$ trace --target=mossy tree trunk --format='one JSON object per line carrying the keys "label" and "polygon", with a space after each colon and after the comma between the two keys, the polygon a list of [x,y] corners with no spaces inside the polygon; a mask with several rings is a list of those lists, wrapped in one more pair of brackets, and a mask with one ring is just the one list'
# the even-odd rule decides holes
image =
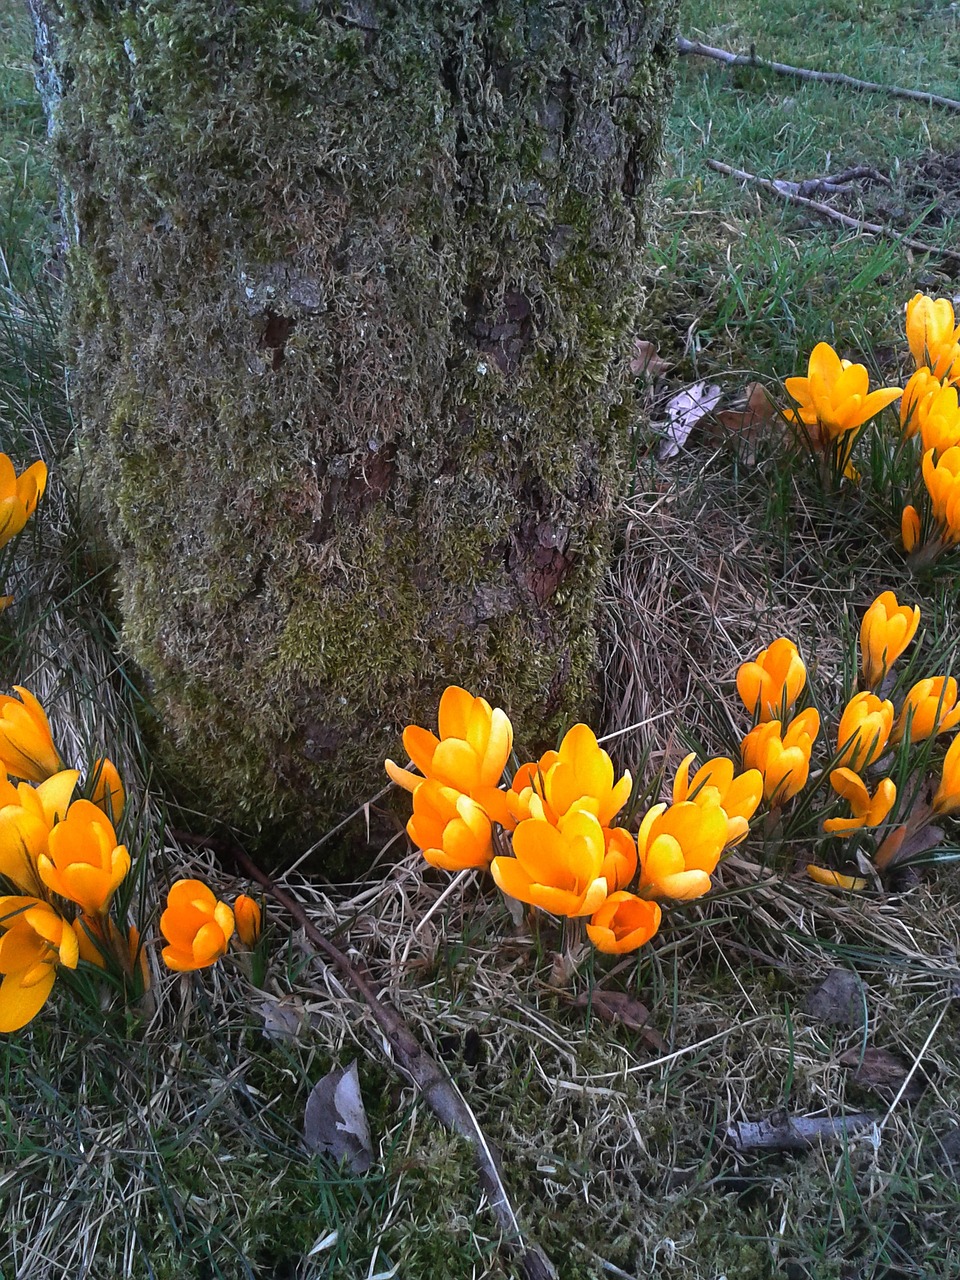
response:
{"label": "mossy tree trunk", "polygon": [[308,836],[316,824],[370,794],[405,722],[431,723],[440,689],[456,681],[508,708],[528,748],[550,738],[588,705],[595,662],[594,596],[607,560],[615,500],[622,487],[626,363],[636,318],[642,201],[656,158],[673,57],[675,0],[154,0],[67,0],[55,14],[59,64],[56,148],[76,233],[68,250],[67,329],[86,470],[117,552],[126,644],[149,678],[178,770],[210,810],[242,822],[288,820]]}

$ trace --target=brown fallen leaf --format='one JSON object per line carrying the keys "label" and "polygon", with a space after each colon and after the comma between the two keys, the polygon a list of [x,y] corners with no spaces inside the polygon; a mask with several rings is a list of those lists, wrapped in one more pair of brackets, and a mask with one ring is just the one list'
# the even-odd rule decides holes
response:
{"label": "brown fallen leaf", "polygon": [[297,1039],[302,1025],[305,1019],[305,1011],[302,1001],[293,996],[289,996],[279,999],[267,992],[263,992],[260,999],[253,1004],[253,1010],[261,1016],[263,1024],[263,1035],[269,1040],[278,1041],[291,1041]]}
{"label": "brown fallen leaf", "polygon": [[665,411],[667,418],[664,438],[659,449],[659,459],[663,461],[677,456],[686,443],[694,427],[706,416],[712,412],[722,396],[721,387],[701,381],[673,396],[667,403]]}
{"label": "brown fallen leaf", "polygon": [[824,980],[808,994],[805,1004],[805,1011],[811,1016],[828,1024],[860,1028],[864,1027],[866,1018],[865,987],[861,979],[850,970],[838,968],[831,971]]}
{"label": "brown fallen leaf", "polygon": [[669,363],[659,356],[656,343],[642,339],[636,339],[634,343],[634,356],[630,362],[630,371],[635,377],[646,376],[652,378],[662,373],[669,368]]}
{"label": "brown fallen leaf", "polygon": [[913,832],[909,832],[906,826],[897,827],[879,846],[873,858],[874,865],[880,870],[890,869],[903,864],[936,847],[943,841],[945,833],[943,829],[929,822]]}
{"label": "brown fallen leaf", "polygon": [[[871,1090],[886,1100],[892,1099],[903,1085],[912,1066],[892,1051],[876,1047],[868,1047],[862,1052],[858,1049],[852,1049],[842,1054],[839,1059],[840,1064],[853,1072],[852,1079],[858,1084]],[[918,1070],[912,1075],[901,1097],[908,1101],[915,1101],[922,1094],[926,1081]]]}
{"label": "brown fallen leaf", "polygon": [[595,988],[592,992],[581,992],[573,1002],[573,1008],[589,1010],[602,1020],[614,1025],[619,1024],[630,1030],[637,1031],[648,1044],[661,1053],[668,1047],[662,1036],[653,1028],[648,1025],[652,1015],[643,1003],[626,993]]}
{"label": "brown fallen leaf", "polygon": [[728,409],[712,415],[705,429],[709,440],[733,443],[751,465],[756,460],[756,446],[760,440],[773,434],[775,428],[782,434],[783,419],[776,405],[761,383],[751,383],[746,390],[747,398],[744,410]]}
{"label": "brown fallen leaf", "polygon": [[356,1059],[345,1068],[335,1067],[313,1087],[307,1101],[304,1118],[304,1141],[309,1150],[328,1155],[336,1164],[345,1161],[352,1172],[360,1174],[370,1169],[373,1157],[372,1141],[360,1090]]}

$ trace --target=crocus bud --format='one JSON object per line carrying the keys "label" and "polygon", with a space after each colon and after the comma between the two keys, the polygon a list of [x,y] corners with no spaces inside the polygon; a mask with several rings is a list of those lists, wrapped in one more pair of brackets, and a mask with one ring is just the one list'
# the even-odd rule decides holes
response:
{"label": "crocus bud", "polygon": [[864,683],[871,689],[880,684],[889,669],[914,638],[920,621],[920,608],[899,605],[893,591],[886,591],[876,598],[867,610],[861,623],[860,638]]}
{"label": "crocus bud", "polygon": [[903,510],[901,518],[901,535],[905,551],[909,554],[913,552],[919,544],[921,536],[921,522],[919,513],[913,505],[906,505]]}
{"label": "crocus bud", "polygon": [[41,705],[31,692],[20,686],[13,686],[21,699],[6,695],[0,695],[0,762],[12,775],[31,782],[41,782],[62,769],[58,753],[53,743],[49,723]]}
{"label": "crocus bud", "polygon": [[233,905],[233,911],[237,934],[244,946],[251,948],[255,946],[260,937],[262,925],[262,911],[256,900],[246,894],[239,894]]}
{"label": "crocus bud", "polygon": [[759,653],[755,661],[743,663],[738,671],[736,681],[738,692],[747,710],[763,722],[789,715],[806,682],[806,669],[792,640],[781,637]]}
{"label": "crocus bud", "polygon": [[838,756],[836,767],[846,767],[855,772],[860,772],[880,757],[886,747],[893,725],[894,709],[892,703],[869,692],[862,692],[852,697],[842,714],[838,732]]}

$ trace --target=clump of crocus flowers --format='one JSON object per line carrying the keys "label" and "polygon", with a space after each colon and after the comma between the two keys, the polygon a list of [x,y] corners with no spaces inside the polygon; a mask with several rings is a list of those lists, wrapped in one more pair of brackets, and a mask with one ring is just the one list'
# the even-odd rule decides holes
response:
{"label": "clump of crocus flowers", "polygon": [[[794,643],[783,636],[739,669],[736,688],[755,725],[742,737],[742,764],[760,769],[769,815],[765,823],[782,838],[795,810],[804,843],[821,842],[818,856],[856,871],[887,870],[905,844],[905,837],[929,824],[930,815],[960,809],[955,745],[948,751],[932,806],[927,800],[934,778],[924,781],[935,755],[935,738],[960,725],[957,681],[950,675],[927,676],[910,684],[892,669],[917,636],[921,610],[899,603],[893,591],[884,591],[863,614],[859,636],[859,686],[834,713],[835,733],[821,740],[821,714],[813,705],[795,710],[806,686],[806,670]],[[865,888],[867,878],[815,862],[806,867],[811,878],[834,887]],[[898,789],[891,774],[912,781],[900,799],[903,812],[898,814]]]}
{"label": "clump of crocus flowers", "polygon": [[780,636],[739,668],[735,686],[751,723],[742,736],[739,764],[723,755],[696,766],[694,753],[680,762],[667,797],[630,822],[623,815],[634,788],[629,771],[618,776],[611,759],[587,724],[574,725],[557,748],[514,769],[508,785],[505,777],[514,737],[505,713],[459,687],[448,688],[441,697],[437,733],[411,725],[403,741],[419,774],[386,761],[388,775],[413,796],[407,831],[428,862],[447,871],[488,870],[503,893],[555,917],[586,920],[586,934],[599,950],[616,954],[639,949],[657,933],[668,905],[708,894],[719,862],[757,826],[780,843],[792,836],[817,850],[808,875],[831,887],[862,888],[868,882],[858,872],[867,861],[877,873],[890,865],[908,835],[933,816],[960,812],[960,737],[947,751],[932,800],[920,799],[921,787],[899,789],[893,779],[932,769],[936,737],[960,725],[957,682],[952,676],[898,677],[893,667],[916,639],[921,613],[886,590],[864,611],[859,640],[859,686],[829,715],[809,688],[807,668],[794,641]]}
{"label": "clump of crocus flowers", "polygon": [[743,838],[761,797],[761,777],[755,769],[737,774],[731,759],[708,760],[690,780],[691,754],[679,767],[670,802],[656,804],[642,817],[637,834],[617,822],[632,793],[632,776],[626,771],[618,778],[611,759],[587,724],[574,725],[557,748],[516,769],[508,786],[503,779],[514,739],[506,713],[455,685],[441,695],[437,734],[413,725],[404,732],[404,744],[420,775],[386,761],[388,776],[412,794],[413,812],[406,829],[429,863],[447,870],[487,869],[506,895],[556,917],[585,920],[587,936],[600,951],[617,954],[636,950],[650,940],[661,926],[662,902],[696,898],[706,893],[723,851]]}
{"label": "clump of crocus flowers", "polygon": [[[120,891],[131,869],[131,855],[116,833],[125,808],[125,792],[118,771],[109,758],[98,759],[84,782],[78,770],[64,767],[43,706],[27,688],[17,686],[14,695],[0,695],[0,1032],[17,1031],[35,1017],[48,999],[61,969],[74,970],[82,963],[112,972],[132,1000],[149,987],[149,970],[140,930],[127,919],[128,906]],[[167,967],[182,972],[207,967],[224,955],[235,932],[245,947],[255,947],[261,931],[261,909],[255,900],[241,893],[231,909],[198,880],[181,880],[172,885],[159,926],[168,944],[161,953]]]}
{"label": "clump of crocus flowers", "polygon": [[901,539],[907,554],[926,564],[960,543],[960,329],[951,299],[917,293],[906,305],[906,339],[915,368],[903,388],[887,387],[869,391],[866,367],[843,360],[827,343],[817,344],[809,359],[807,377],[786,378],[786,391],[799,405],[785,415],[821,459],[834,479],[856,476],[850,459],[855,443],[868,423],[899,397],[899,428],[892,443],[893,461],[909,460],[909,501],[898,507]]}

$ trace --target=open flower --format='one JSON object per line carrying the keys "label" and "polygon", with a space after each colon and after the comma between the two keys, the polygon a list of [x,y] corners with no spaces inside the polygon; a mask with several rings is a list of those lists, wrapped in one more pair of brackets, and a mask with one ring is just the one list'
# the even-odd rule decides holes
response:
{"label": "open flower", "polygon": [[226,953],[235,925],[233,913],[227,904],[218,900],[208,886],[195,879],[181,879],[173,884],[168,893],[167,906],[161,916],[160,928],[169,945],[162,949],[162,957],[168,968],[180,972],[196,970],[212,965]]}
{"label": "open flower", "polygon": [[610,894],[593,915],[586,927],[587,935],[599,951],[611,954],[622,954],[638,949],[651,939],[659,929],[661,918],[661,909],[657,903],[623,891],[618,891]]}
{"label": "open flower", "polygon": [[776,720],[758,725],[743,739],[741,750],[744,766],[759,770],[763,778],[763,796],[774,807],[784,804],[801,790],[808,781],[812,748],[820,729],[819,713],[813,708],[808,708],[790,722],[785,732],[781,732],[781,722]]}
{"label": "open flower", "polygon": [[943,539],[950,544],[960,542],[960,445],[945,450],[936,460],[933,448],[924,453],[922,461],[922,473],[925,485],[929,494],[934,517],[940,526]]}
{"label": "open flower", "polygon": [[890,778],[881,779],[872,797],[859,775],[847,768],[833,769],[830,775],[831,786],[837,794],[848,801],[853,816],[849,818],[837,818],[824,820],[823,829],[825,833],[845,836],[865,827],[876,827],[886,820],[896,800],[896,786]]}
{"label": "open flower", "polygon": [[[491,864],[491,871],[498,886],[509,896],[538,907],[554,915],[573,917],[592,915],[606,898],[611,887],[604,876],[603,869],[607,855],[605,835],[600,823],[593,814],[575,809],[562,816],[556,825],[544,818],[534,817],[520,822],[512,836],[514,857],[495,857]],[[613,875],[617,864],[611,864]]]}
{"label": "open flower", "polygon": [[760,652],[755,660],[741,664],[736,677],[737,690],[747,710],[763,722],[790,715],[795,704],[806,683],[806,670],[794,642],[782,637]]}
{"label": "open flower", "polygon": [[960,328],[956,327],[953,303],[947,298],[933,298],[918,292],[906,305],[906,333],[911,353],[918,369],[925,365],[934,366],[960,339]]}
{"label": "open flower", "polygon": [[828,444],[846,433],[856,430],[902,394],[902,388],[885,388],[869,393],[869,376],[865,366],[841,359],[829,344],[821,341],[814,349],[809,359],[807,376],[787,378],[785,384],[787,391],[800,407],[795,414],[807,426],[819,425],[820,443]]}
{"label": "open flower", "polygon": [[430,864],[451,871],[488,867],[493,854],[491,819],[483,807],[470,797],[431,778],[420,783],[413,795],[413,814],[407,824],[407,832]]}
{"label": "open flower", "polygon": [[[418,726],[408,726],[403,733],[404,747],[413,762],[425,776],[471,797],[486,809],[493,821],[512,826],[506,806],[504,793],[497,789],[512,748],[513,734],[511,722],[500,708],[493,709],[484,698],[473,696],[459,686],[449,686],[441,697],[438,715],[439,736]],[[392,781],[412,792],[424,780],[388,760],[385,766]]]}
{"label": "open flower", "polygon": [[0,976],[0,1032],[16,1031],[25,1025],[39,1012],[52,990],[58,963],[76,969],[79,953],[76,935],[68,922],[46,903],[33,896],[8,896],[0,897]]}
{"label": "open flower", "polygon": [[42,461],[35,462],[18,477],[8,455],[0,453],[0,548],[20,532],[34,511],[46,485],[47,467]]}
{"label": "open flower", "polygon": [[49,833],[46,853],[39,856],[37,866],[40,879],[48,889],[81,907],[82,911],[94,915],[106,912],[114,893],[129,871],[131,859],[126,848],[118,844],[112,824],[100,808],[88,800],[80,799],[71,804],[64,817]]}
{"label": "open flower", "polygon": [[923,679],[914,684],[906,696],[898,720],[891,734],[891,742],[898,743],[909,729],[909,740],[915,743],[953,728],[960,724],[960,709],[957,705],[958,687],[955,678],[941,676]]}
{"label": "open flower", "polygon": [[759,804],[763,794],[763,781],[759,770],[750,769],[734,777],[734,764],[727,757],[718,757],[707,761],[696,773],[691,782],[688,769],[695,758],[695,753],[690,753],[681,763],[674,780],[672,798],[676,805],[688,799],[700,805],[717,804],[725,811],[728,824],[727,845],[739,843],[749,833],[749,821]]}
{"label": "open flower", "polygon": [[529,816],[540,816],[555,824],[564,815],[575,809],[592,813],[603,827],[607,827],[629,798],[632,786],[631,774],[626,771],[617,782],[611,757],[599,744],[593,730],[584,724],[577,724],[567,732],[558,751],[547,751],[538,763],[522,766],[514,780],[507,800],[512,812],[521,820]]}
{"label": "open flower", "polygon": [[38,859],[48,852],[48,839],[55,825],[66,815],[80,774],[74,770],[66,770],[53,775],[35,787],[23,782],[13,790],[12,802],[0,809],[0,874],[18,888],[29,894],[42,896],[44,891],[38,870]]}
{"label": "open flower", "polygon": [[919,607],[900,606],[893,591],[885,591],[872,602],[863,618],[860,631],[861,665],[865,684],[871,689],[879,685],[890,668],[914,638],[920,621]]}
{"label": "open flower", "polygon": [[711,886],[710,876],[716,867],[728,836],[727,816],[718,804],[701,805],[686,801],[678,804],[658,804],[652,807],[642,820],[637,839],[641,870],[638,888],[648,896],[689,900],[704,895]]}
{"label": "open flower", "polygon": [[26,688],[14,686],[21,699],[6,695],[0,695],[0,761],[11,774],[27,781],[41,782],[62,768],[59,756],[53,743],[48,720],[38,700]]}
{"label": "open flower", "polygon": [[886,747],[893,726],[894,708],[890,701],[881,699],[871,692],[861,692],[851,698],[844,710],[839,723],[836,768],[845,767],[859,773],[880,757]]}

